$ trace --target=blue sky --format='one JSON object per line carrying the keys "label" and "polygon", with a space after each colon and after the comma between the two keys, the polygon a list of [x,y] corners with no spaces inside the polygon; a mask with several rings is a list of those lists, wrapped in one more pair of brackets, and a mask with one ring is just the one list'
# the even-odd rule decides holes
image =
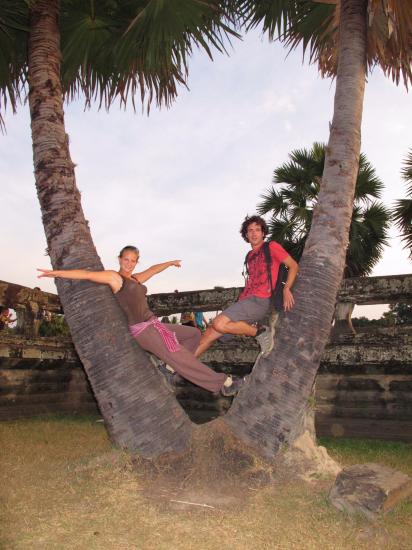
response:
{"label": "blue sky", "polygon": [[[256,32],[233,44],[229,57],[216,53],[212,62],[203,54],[195,53],[190,64],[189,91],[182,88],[178,99],[169,110],[152,108],[150,116],[114,105],[109,114],[96,108],[85,112],[81,100],[65,107],[72,159],[76,164],[77,182],[82,194],[83,207],[98,251],[106,268],[116,268],[118,251],[125,244],[135,244],[141,249],[141,269],[167,259],[183,259],[183,269],[173,268],[153,279],[149,286],[149,292],[160,292],[240,285],[243,259],[248,247],[237,233],[245,215],[254,213],[261,194],[270,186],[273,169],[286,160],[291,149],[311,146],[314,141],[327,141],[333,106],[334,82],[320,78],[315,67],[303,64],[300,50],[288,56],[279,44],[270,44]],[[17,115],[6,112],[7,135],[1,135],[2,212],[3,222],[1,279],[54,292],[54,282],[47,280],[37,280],[35,268],[50,266],[44,252],[46,246],[34,183],[28,105],[22,105]],[[362,148],[386,186],[383,199],[388,206],[406,193],[400,177],[401,164],[412,144],[409,130],[412,119],[412,105],[406,89],[394,85],[377,70],[369,77],[366,89],[362,133]],[[411,272],[411,264],[394,231],[388,248],[373,274],[379,275]]]}

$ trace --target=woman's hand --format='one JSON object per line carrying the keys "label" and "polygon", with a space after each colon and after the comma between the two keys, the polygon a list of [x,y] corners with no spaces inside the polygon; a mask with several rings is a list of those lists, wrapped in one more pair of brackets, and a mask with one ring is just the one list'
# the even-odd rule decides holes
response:
{"label": "woman's hand", "polygon": [[37,268],[37,272],[38,271],[42,273],[38,274],[37,278],[48,277],[53,278],[58,276],[56,271],[48,269],[41,269]]}
{"label": "woman's hand", "polygon": [[170,260],[170,265],[173,266],[180,268],[181,266],[181,264],[182,260],[172,260],[171,262]]}

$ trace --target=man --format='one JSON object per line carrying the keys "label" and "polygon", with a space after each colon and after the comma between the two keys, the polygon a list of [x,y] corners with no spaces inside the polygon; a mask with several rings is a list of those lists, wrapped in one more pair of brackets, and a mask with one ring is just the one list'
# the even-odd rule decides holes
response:
{"label": "man", "polygon": [[[269,312],[271,290],[267,270],[267,266],[263,246],[268,230],[265,220],[257,215],[245,218],[240,230],[243,239],[251,245],[251,250],[248,255],[247,260],[248,275],[245,287],[236,303],[231,305],[214,319],[212,325],[207,328],[194,355],[199,356],[209,348],[214,341],[226,334],[257,337],[264,355],[268,355],[273,347],[273,327],[266,327],[258,323]],[[285,264],[288,268],[288,275],[283,290],[283,309],[288,312],[294,305],[295,301],[291,290],[298,271],[298,265],[283,247],[275,241],[270,241],[269,246],[271,261],[271,272],[272,288],[276,284],[280,263]]]}

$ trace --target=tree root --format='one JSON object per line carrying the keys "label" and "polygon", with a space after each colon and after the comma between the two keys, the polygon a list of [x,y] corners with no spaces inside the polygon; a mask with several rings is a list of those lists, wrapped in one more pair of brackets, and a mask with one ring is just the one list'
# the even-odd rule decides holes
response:
{"label": "tree root", "polygon": [[235,436],[221,418],[195,429],[188,450],[182,454],[168,453],[154,459],[149,460],[135,455],[132,460],[135,469],[148,482],[156,483],[158,482],[171,483],[182,490],[189,487],[216,489],[220,487],[247,488],[259,488],[277,481],[285,481],[299,477],[307,481],[322,478],[335,477],[341,468],[329,457],[325,448],[317,446],[309,432],[304,432],[294,442],[284,449],[271,461],[262,457],[256,449],[247,446]]}
{"label": "tree root", "polygon": [[342,468],[338,463],[329,456],[325,447],[317,445],[315,440],[309,431],[305,431],[287,447],[284,451],[280,453],[276,460],[278,469],[286,469],[293,472],[295,476],[299,477],[305,481],[310,482],[320,478],[334,478],[338,475]]}

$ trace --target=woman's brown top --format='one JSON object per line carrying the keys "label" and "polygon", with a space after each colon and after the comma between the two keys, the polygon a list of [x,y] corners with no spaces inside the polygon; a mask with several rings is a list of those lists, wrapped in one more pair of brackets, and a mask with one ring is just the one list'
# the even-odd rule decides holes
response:
{"label": "woman's brown top", "polygon": [[155,316],[149,308],[146,295],[147,293],[147,287],[132,278],[126,278],[122,276],[123,284],[120,290],[115,295],[118,300],[120,305],[126,314],[129,326],[131,326],[141,322],[147,321]]}

